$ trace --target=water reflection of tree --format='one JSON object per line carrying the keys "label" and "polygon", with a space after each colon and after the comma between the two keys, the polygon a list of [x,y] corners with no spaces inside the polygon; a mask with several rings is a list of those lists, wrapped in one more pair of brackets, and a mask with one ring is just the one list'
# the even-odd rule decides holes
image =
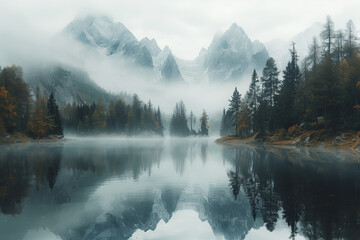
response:
{"label": "water reflection of tree", "polygon": [[22,158],[11,153],[1,154],[2,160],[0,163],[0,209],[3,214],[10,214],[14,215],[16,214],[20,214],[22,209],[21,204],[22,200],[27,194],[29,184],[28,180],[29,170],[26,163]]}
{"label": "water reflection of tree", "polygon": [[298,228],[297,226],[300,219],[300,213],[303,211],[301,202],[303,197],[301,193],[305,193],[304,184],[296,184],[302,177],[294,166],[290,161],[284,161],[281,165],[277,165],[277,169],[275,175],[274,173],[274,178],[276,178],[277,186],[278,191],[282,200],[283,213],[283,217],[286,221],[291,230],[291,234],[290,238],[294,238],[298,232]]}
{"label": "water reflection of tree", "polygon": [[235,171],[230,170],[227,174],[229,178],[229,185],[231,188],[235,199],[237,199],[238,195],[239,195],[241,183],[243,179],[240,176],[240,158],[241,154],[239,152],[240,149],[236,149],[235,156],[234,160],[233,158]]}
{"label": "water reflection of tree", "polygon": [[35,176],[36,181],[37,191],[39,189],[39,185],[44,185],[42,184],[48,183],[50,189],[53,189],[55,184],[57,175],[60,168],[61,156],[61,148],[52,148],[51,151],[43,149],[36,149],[36,151],[33,151],[25,156],[28,160],[32,167],[33,172]]}
{"label": "water reflection of tree", "polygon": [[235,199],[237,199],[237,197],[240,191],[241,180],[238,172],[229,171],[228,173],[229,181],[230,181],[229,185],[231,188]]}
{"label": "water reflection of tree", "polygon": [[189,146],[190,148],[190,143],[186,141],[184,141],[180,143],[178,142],[175,144],[172,143],[171,146],[171,155],[175,168],[176,172],[183,174],[185,169],[185,164],[188,152]]}
{"label": "water reflection of tree", "polygon": [[122,175],[128,172],[132,173],[134,179],[136,179],[144,172],[151,174],[152,167],[160,162],[163,147],[150,145],[144,146],[124,145],[118,148],[112,147],[74,147],[69,144],[67,149],[61,145],[54,147],[32,144],[19,151],[14,150],[4,151],[0,151],[0,208],[2,213],[7,214],[20,214],[22,201],[27,195],[31,185],[33,184],[38,192],[46,187],[52,190],[56,187],[57,176],[61,168],[70,170],[71,174],[77,173],[76,180],[82,173],[86,174],[91,173],[97,177],[101,176],[116,175]]}
{"label": "water reflection of tree", "polygon": [[241,186],[248,198],[254,219],[260,214],[268,231],[273,231],[279,216],[279,211],[291,230],[290,238],[294,239],[299,232],[309,239],[357,239],[353,236],[360,236],[360,187],[358,183],[360,182],[359,165],[345,167],[344,163],[336,164],[332,162],[328,163],[299,161],[302,157],[291,155],[283,151],[277,152],[269,152],[262,149],[252,150],[246,147],[225,149],[223,155],[225,160],[233,164],[233,170],[228,172],[230,187],[237,199]]}
{"label": "water reflection of tree", "polygon": [[43,185],[47,183],[50,189],[53,189],[60,166],[61,156],[61,152],[58,147],[50,150],[52,151],[43,151],[35,145],[33,148],[18,152],[12,151],[4,151],[0,156],[0,208],[2,213],[7,214],[20,214],[22,210],[21,204],[23,200],[27,195],[31,180],[34,175],[36,182],[36,186]]}
{"label": "water reflection of tree", "polygon": [[206,142],[202,142],[201,145],[201,157],[204,164],[205,164],[208,156],[208,151],[209,145],[207,141]]}
{"label": "water reflection of tree", "polygon": [[109,146],[83,147],[76,149],[66,149],[66,153],[63,159],[63,167],[70,169],[75,169],[84,172],[92,172],[98,176],[103,176],[110,175],[121,176],[129,172],[132,173],[133,179],[138,179],[142,173],[147,172],[150,176],[152,167],[155,165],[159,165],[162,153],[162,146],[148,145],[140,145],[138,146],[130,144],[131,145]]}

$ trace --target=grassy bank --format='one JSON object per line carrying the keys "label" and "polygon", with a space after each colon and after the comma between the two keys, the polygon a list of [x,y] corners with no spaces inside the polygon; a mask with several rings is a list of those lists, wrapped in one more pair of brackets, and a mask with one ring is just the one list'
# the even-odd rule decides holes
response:
{"label": "grassy bank", "polygon": [[319,130],[303,131],[293,135],[289,135],[285,133],[280,131],[273,135],[262,138],[259,138],[257,133],[252,136],[247,138],[243,138],[234,136],[228,136],[217,139],[216,142],[220,144],[232,145],[247,144],[262,144],[270,146],[284,146],[282,147],[291,146],[309,146],[318,147],[333,148],[360,149],[360,132],[356,132],[352,131],[335,134],[324,129]]}

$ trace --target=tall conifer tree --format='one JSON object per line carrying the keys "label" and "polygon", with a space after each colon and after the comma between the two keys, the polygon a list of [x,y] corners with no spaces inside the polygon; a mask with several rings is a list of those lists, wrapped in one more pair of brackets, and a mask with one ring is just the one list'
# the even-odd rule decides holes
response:
{"label": "tall conifer tree", "polygon": [[59,108],[57,104],[53,93],[51,93],[47,103],[48,117],[48,118],[51,122],[51,124],[49,124],[49,128],[48,133],[50,134],[63,135],[63,131],[62,122],[60,116]]}

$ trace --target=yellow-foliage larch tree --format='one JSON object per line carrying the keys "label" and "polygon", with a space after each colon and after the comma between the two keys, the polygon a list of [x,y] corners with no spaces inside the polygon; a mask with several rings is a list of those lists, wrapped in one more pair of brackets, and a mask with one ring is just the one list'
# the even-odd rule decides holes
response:
{"label": "yellow-foliage larch tree", "polygon": [[12,132],[12,131],[16,126],[16,118],[17,114],[15,110],[15,106],[10,103],[10,96],[8,92],[5,88],[6,87],[0,87],[0,134],[5,134],[5,132]]}
{"label": "yellow-foliage larch tree", "polygon": [[241,112],[236,122],[236,135],[241,137],[245,137],[249,136],[251,127],[250,120],[249,111],[246,105],[243,103],[241,106],[242,111]]}

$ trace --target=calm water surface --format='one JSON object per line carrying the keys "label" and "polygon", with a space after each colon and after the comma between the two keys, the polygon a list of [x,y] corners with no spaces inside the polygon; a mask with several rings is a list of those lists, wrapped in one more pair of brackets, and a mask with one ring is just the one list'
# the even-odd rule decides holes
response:
{"label": "calm water surface", "polygon": [[247,239],[360,239],[360,173],[359,154],[355,152],[341,152],[317,149],[279,149],[249,146],[235,147],[226,147],[215,144],[213,139],[95,139],[72,139],[63,143],[37,143],[0,146],[0,239],[29,239],[42,240],[61,239],[65,240],[90,239]]}

